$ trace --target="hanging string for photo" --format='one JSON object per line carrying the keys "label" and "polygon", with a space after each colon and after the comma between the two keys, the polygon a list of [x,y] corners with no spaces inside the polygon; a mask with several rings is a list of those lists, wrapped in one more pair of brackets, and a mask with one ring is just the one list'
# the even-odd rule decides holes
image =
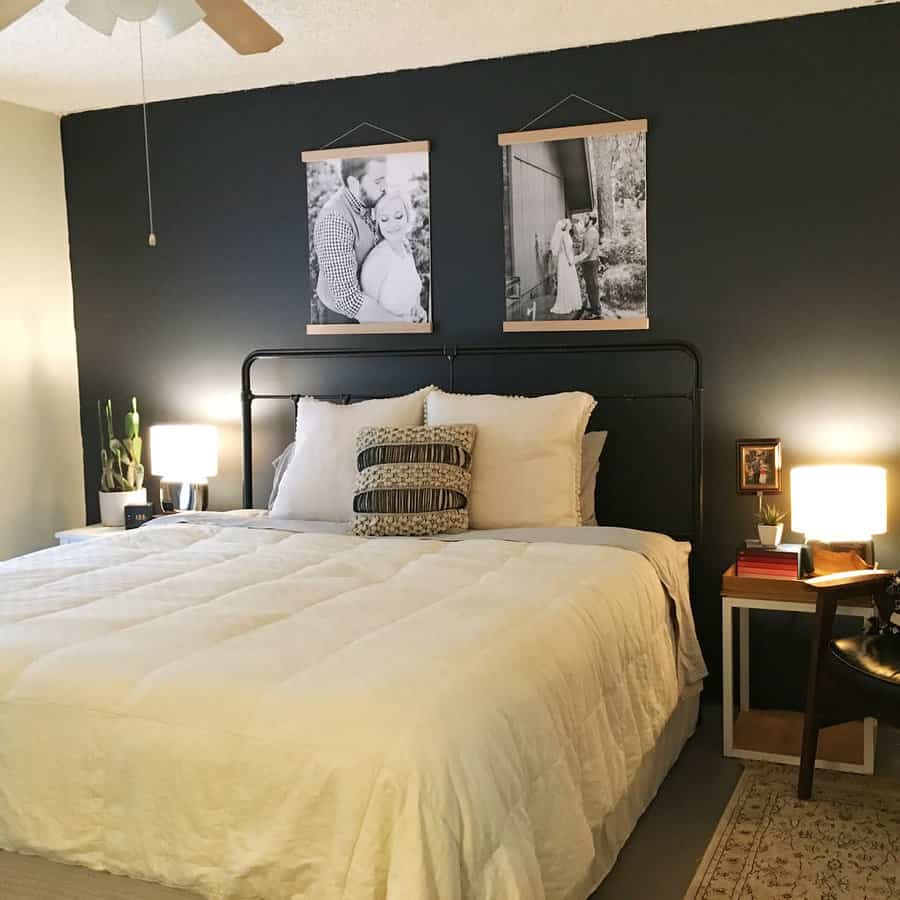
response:
{"label": "hanging string for photo", "polygon": [[[318,162],[335,158],[370,156],[374,153],[380,154],[430,152],[430,142],[413,139],[368,121],[362,121],[315,150],[303,150],[299,157],[302,163]],[[364,128],[375,130],[394,139],[391,143],[358,147],[334,146],[356,132]]]}
{"label": "hanging string for photo", "polygon": [[[519,130],[498,134],[498,145],[503,146],[539,142],[547,140],[563,140],[575,138],[604,137],[632,132],[647,132],[647,119],[629,119],[618,112],[575,93],[570,93],[547,108],[524,124]],[[532,128],[539,121],[560,108],[570,100],[574,100],[600,111],[615,120],[566,127]]]}
{"label": "hanging string for photo", "polygon": [[567,102],[573,99],[599,110],[621,121],[629,121],[626,117],[576,93],[570,93],[549,107],[519,128],[518,131],[524,131],[546,116]]}
{"label": "hanging string for photo", "polygon": [[154,229],[150,165],[148,119],[145,85],[145,78],[142,36],[142,23],[138,22],[138,27],[141,85],[144,141],[148,211],[149,230],[148,239],[148,246],[156,247],[157,241]]}
{"label": "hanging string for photo", "polygon": [[367,127],[405,142],[412,142],[412,139],[380,126],[366,121],[362,121],[351,128],[320,147],[320,150],[327,149],[362,128]]}

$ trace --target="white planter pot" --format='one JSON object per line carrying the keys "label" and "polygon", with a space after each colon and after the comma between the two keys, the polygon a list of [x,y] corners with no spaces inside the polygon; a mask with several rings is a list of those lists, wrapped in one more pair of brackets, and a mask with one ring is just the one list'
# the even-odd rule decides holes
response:
{"label": "white planter pot", "polygon": [[147,496],[146,487],[139,490],[124,492],[99,492],[101,524],[108,527],[124,526],[124,506],[146,504]]}
{"label": "white planter pot", "polygon": [[783,524],[773,525],[760,525],[758,527],[759,540],[762,545],[772,547],[780,544],[784,526]]}

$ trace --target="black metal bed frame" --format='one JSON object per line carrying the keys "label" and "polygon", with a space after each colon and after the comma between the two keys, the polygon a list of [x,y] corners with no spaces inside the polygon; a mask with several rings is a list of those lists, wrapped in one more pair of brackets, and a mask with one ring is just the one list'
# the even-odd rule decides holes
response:
{"label": "black metal bed frame", "polygon": [[[243,478],[243,504],[246,509],[253,507],[253,464],[252,405],[255,400],[291,400],[295,409],[303,394],[293,393],[253,393],[251,381],[252,368],[257,361],[274,359],[445,358],[449,367],[449,390],[454,390],[456,360],[468,357],[503,357],[516,355],[618,353],[682,353],[690,359],[693,369],[692,383],[689,390],[678,392],[645,392],[593,393],[597,400],[678,400],[690,402],[691,411],[691,509],[692,533],[689,537],[696,546],[703,538],[703,365],[699,349],[687,341],[665,340],[652,342],[558,345],[461,346],[424,348],[373,349],[363,348],[307,348],[261,349],[250,352],[243,362],[241,371]],[[315,395],[320,398],[344,403],[372,398],[363,394],[339,394],[335,395]]]}

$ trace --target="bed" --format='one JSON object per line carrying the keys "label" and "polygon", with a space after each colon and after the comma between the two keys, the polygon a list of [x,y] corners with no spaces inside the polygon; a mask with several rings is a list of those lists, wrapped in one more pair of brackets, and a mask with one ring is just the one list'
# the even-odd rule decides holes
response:
{"label": "bed", "polygon": [[193,514],[99,542],[55,548],[0,565],[0,847],[4,898],[82,897],[298,900],[302,898],[585,898],[602,879],[694,727],[704,667],[694,633],[688,588],[688,544],[657,532],[611,527],[473,532],[434,539],[352,537],[340,526],[244,514]]}

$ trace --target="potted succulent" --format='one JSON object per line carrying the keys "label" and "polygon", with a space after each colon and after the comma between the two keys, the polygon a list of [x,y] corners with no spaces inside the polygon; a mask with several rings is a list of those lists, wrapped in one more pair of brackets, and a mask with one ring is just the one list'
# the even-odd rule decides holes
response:
{"label": "potted succulent", "polygon": [[98,419],[100,434],[101,477],[99,494],[101,523],[106,526],[124,526],[124,507],[134,504],[145,504],[148,499],[144,485],[144,468],[141,462],[142,443],[136,398],[132,397],[131,410],[125,415],[125,437],[121,440],[114,435],[112,400],[98,401]]}
{"label": "potted succulent", "polygon": [[774,547],[780,543],[783,531],[786,513],[780,510],[773,504],[762,504],[756,517],[758,524],[758,532],[760,543],[765,546]]}

